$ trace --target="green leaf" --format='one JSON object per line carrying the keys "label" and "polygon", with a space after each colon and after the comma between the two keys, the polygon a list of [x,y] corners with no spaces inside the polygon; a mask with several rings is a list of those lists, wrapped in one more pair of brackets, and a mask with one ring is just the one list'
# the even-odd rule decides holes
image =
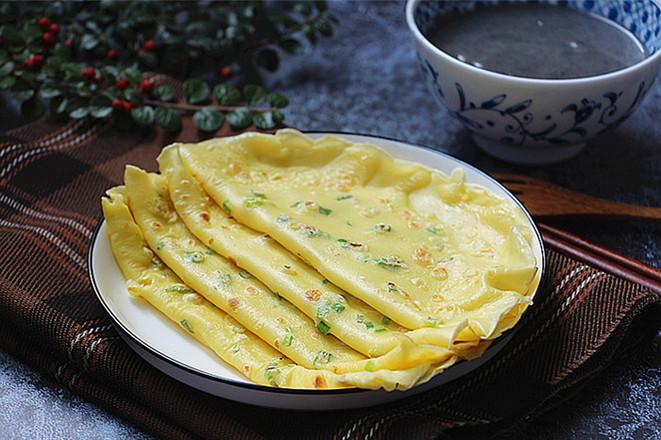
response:
{"label": "green leaf", "polygon": [[69,116],[73,119],[80,119],[85,117],[89,115],[90,111],[90,107],[79,107],[69,113]]}
{"label": "green leaf", "polygon": [[155,110],[150,106],[145,106],[132,109],[131,114],[132,119],[138,124],[144,126],[148,126],[153,124],[155,116]]}
{"label": "green leaf", "polygon": [[306,25],[303,29],[303,33],[307,39],[312,45],[316,44],[317,40],[317,35],[315,27],[311,25]]}
{"label": "green leaf", "polygon": [[28,39],[32,39],[40,37],[42,35],[42,31],[40,27],[37,23],[28,23],[23,27],[22,34],[22,35]]}
{"label": "green leaf", "polygon": [[142,94],[135,89],[133,88],[128,88],[123,91],[124,98],[129,101],[136,104],[142,104],[143,98]]}
{"label": "green leaf", "polygon": [[125,69],[122,71],[122,77],[128,80],[129,82],[137,84],[141,82],[143,78],[143,74],[140,71],[140,70],[134,67],[130,67]]}
{"label": "green leaf", "polygon": [[272,114],[273,121],[278,125],[282,124],[283,120],[284,122],[285,117],[282,113],[278,111],[273,111]]}
{"label": "green leaf", "polygon": [[56,111],[56,113],[60,114],[65,112],[67,108],[69,103],[68,99],[64,98],[60,103],[57,108]]}
{"label": "green leaf", "polygon": [[150,68],[155,68],[158,64],[158,58],[155,53],[149,52],[143,52],[145,51],[138,53],[138,59],[145,65]]}
{"label": "green leaf", "polygon": [[13,86],[16,82],[16,78],[12,76],[8,76],[1,79],[0,80],[0,89],[7,89]]}
{"label": "green leaf", "polygon": [[284,96],[278,93],[270,93],[268,96],[268,100],[271,106],[277,108],[283,108],[288,107],[289,103],[288,99]]}
{"label": "green leaf", "polygon": [[253,117],[256,127],[262,129],[272,129],[277,125],[274,120],[271,112],[264,112],[262,113],[255,113]]}
{"label": "green leaf", "polygon": [[108,106],[92,106],[89,108],[89,112],[94,118],[101,119],[108,117],[112,112],[113,111],[112,107]]}
{"label": "green leaf", "polygon": [[162,101],[167,102],[172,100],[175,96],[175,89],[169,85],[164,84],[157,86],[154,90],[154,95]]}
{"label": "green leaf", "polygon": [[11,74],[14,68],[14,63],[10,61],[5,63],[0,68],[0,77],[3,77],[8,75]]}
{"label": "green leaf", "polygon": [[327,21],[323,21],[317,24],[317,29],[320,34],[326,37],[331,37],[333,33],[333,30],[331,24]]}
{"label": "green leaf", "polygon": [[184,82],[184,93],[188,101],[192,104],[197,104],[202,103],[208,100],[210,95],[210,89],[207,83],[201,80],[197,79],[189,79]]}
{"label": "green leaf", "polygon": [[33,120],[42,115],[44,110],[43,102],[37,96],[33,96],[33,97],[23,102],[21,106],[21,112],[24,117],[29,120]]}
{"label": "green leaf", "polygon": [[15,98],[19,101],[21,102],[26,101],[34,96],[34,90],[28,89],[24,89],[20,90],[13,90],[12,93]]}
{"label": "green leaf", "polygon": [[258,104],[262,102],[266,99],[266,93],[261,86],[249,84],[244,87],[243,92],[245,99],[251,104]]}
{"label": "green leaf", "polygon": [[219,104],[224,105],[234,105],[239,103],[241,99],[241,93],[234,87],[228,84],[220,84],[214,87],[213,92]]}
{"label": "green leaf", "polygon": [[196,112],[193,117],[193,121],[196,127],[201,130],[207,132],[214,132],[219,129],[222,125],[224,121],[224,116],[222,112],[216,109],[206,107]]}
{"label": "green leaf", "polygon": [[91,50],[95,48],[99,43],[99,42],[95,36],[91,34],[84,34],[81,40],[81,47],[86,50]]}
{"label": "green leaf", "polygon": [[40,90],[40,95],[44,98],[52,98],[61,95],[61,91],[57,89],[52,86],[48,86],[44,85]]}
{"label": "green leaf", "polygon": [[11,26],[3,26],[1,34],[2,38],[8,43],[12,45],[23,45],[25,41],[24,40],[21,34],[15,27]]}
{"label": "green leaf", "polygon": [[312,12],[313,11],[312,6],[310,3],[306,2],[299,2],[301,3],[296,3],[295,8],[295,10],[305,16],[309,16]]}
{"label": "green leaf", "polygon": [[296,39],[292,38],[287,38],[279,43],[279,47],[284,51],[289,54],[297,54],[302,52],[303,48],[302,44]]}
{"label": "green leaf", "polygon": [[250,112],[246,109],[239,109],[229,113],[227,116],[227,120],[233,128],[241,130],[249,127],[252,123],[252,116]]}
{"label": "green leaf", "polygon": [[108,65],[107,66],[103,66],[100,70],[102,75],[104,79],[110,79],[114,81],[117,80],[120,74],[119,70],[116,66]]}
{"label": "green leaf", "polygon": [[157,124],[162,127],[166,130],[172,132],[181,130],[181,117],[175,110],[160,107],[155,110],[154,118]]}
{"label": "green leaf", "polygon": [[277,71],[279,64],[279,57],[276,51],[272,49],[264,49],[255,54],[255,61],[256,65],[264,68],[269,71]]}

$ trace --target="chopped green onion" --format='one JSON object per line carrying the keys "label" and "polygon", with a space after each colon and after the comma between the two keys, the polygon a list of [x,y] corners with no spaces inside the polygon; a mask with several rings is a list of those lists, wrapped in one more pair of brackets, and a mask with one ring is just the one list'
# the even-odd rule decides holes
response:
{"label": "chopped green onion", "polygon": [[250,191],[251,195],[258,198],[265,199],[267,198],[265,194],[261,192],[254,190],[251,189]]}
{"label": "chopped green onion", "polygon": [[229,216],[231,213],[231,209],[230,204],[228,200],[226,200],[222,202],[222,207],[226,212]]}
{"label": "chopped green onion", "polygon": [[323,279],[321,282],[322,285],[326,285],[330,283],[327,279]]}
{"label": "chopped green onion", "polygon": [[276,363],[275,361],[268,364],[265,371],[265,377],[269,383],[274,384],[275,384],[280,375],[281,371],[278,367],[277,361]]}
{"label": "chopped green onion", "polygon": [[336,200],[340,201],[349,199],[353,197],[352,195],[341,195],[336,198]]}
{"label": "chopped green onion", "polygon": [[340,246],[344,248],[348,248],[350,244],[348,240],[341,238],[339,239],[337,239],[337,241],[340,245]]}
{"label": "chopped green onion", "polygon": [[184,294],[187,293],[193,293],[193,290],[186,286],[182,285],[173,285],[166,288],[167,293],[168,292],[172,292]]}
{"label": "chopped green onion", "polygon": [[391,270],[395,270],[401,268],[406,268],[407,266],[401,258],[397,256],[390,256],[386,257],[381,257],[374,260],[376,264],[386,269]]}
{"label": "chopped green onion", "polygon": [[331,307],[336,313],[340,313],[344,311],[345,310],[345,306],[344,305],[339,303],[334,303],[336,304],[331,305]]}
{"label": "chopped green onion", "polygon": [[323,215],[327,216],[331,214],[332,212],[332,210],[327,208],[325,208],[321,206],[318,207],[318,212]]}
{"label": "chopped green onion", "polygon": [[192,334],[194,333],[194,332],[190,324],[185,319],[180,321],[181,326],[184,328]]}
{"label": "chopped green onion", "polygon": [[250,199],[245,199],[243,202],[244,207],[249,208],[253,208],[258,207],[263,205],[264,203],[263,199],[255,198],[248,198]]}
{"label": "chopped green onion", "polygon": [[381,321],[382,324],[385,325],[389,325],[391,323],[391,319],[386,316],[384,316]]}
{"label": "chopped green onion", "polygon": [[373,372],[374,371],[376,367],[374,362],[375,361],[371,360],[366,363],[365,370],[369,372]]}
{"label": "chopped green onion", "polygon": [[241,271],[237,274],[242,278],[247,280],[253,277],[248,273],[244,271]]}
{"label": "chopped green onion", "polygon": [[282,345],[285,346],[291,346],[293,341],[294,336],[290,333],[288,333],[282,340]]}
{"label": "chopped green onion", "polygon": [[276,217],[276,221],[279,223],[285,223],[289,221],[290,219],[291,218],[285,215],[281,215]]}
{"label": "chopped green onion", "polygon": [[317,328],[321,334],[327,335],[330,333],[330,329],[331,330],[329,325],[323,321],[319,321],[318,325],[317,323]]}
{"label": "chopped green onion", "polygon": [[437,319],[433,318],[429,318],[424,321],[424,326],[427,327],[436,327],[438,322]]}
{"label": "chopped green onion", "polygon": [[330,362],[332,358],[332,354],[328,352],[324,351],[319,351],[316,355],[313,362],[313,365],[318,366],[316,365],[326,364],[330,363]]}
{"label": "chopped green onion", "polygon": [[156,245],[156,250],[160,250],[164,248],[165,247],[165,243],[163,241],[159,241]]}
{"label": "chopped green onion", "polygon": [[297,208],[300,207],[303,202],[302,201],[298,201],[294,203],[289,207],[293,208]]}
{"label": "chopped green onion", "polygon": [[430,226],[431,227],[427,227],[426,229],[428,232],[433,234],[436,235],[441,232],[441,229],[436,227]]}
{"label": "chopped green onion", "polygon": [[386,328],[382,327],[378,327],[380,328],[377,328],[373,331],[377,332],[381,332],[386,331]]}

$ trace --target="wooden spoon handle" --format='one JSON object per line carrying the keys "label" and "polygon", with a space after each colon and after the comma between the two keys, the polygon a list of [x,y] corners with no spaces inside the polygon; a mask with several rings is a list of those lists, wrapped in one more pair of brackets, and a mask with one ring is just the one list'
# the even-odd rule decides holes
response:
{"label": "wooden spoon handle", "polygon": [[553,184],[526,176],[507,174],[494,174],[495,178],[505,185],[512,193],[520,199],[533,216],[540,217],[560,217],[583,216],[616,217],[640,218],[661,220],[661,208],[639,206],[606,200],[566,189]]}

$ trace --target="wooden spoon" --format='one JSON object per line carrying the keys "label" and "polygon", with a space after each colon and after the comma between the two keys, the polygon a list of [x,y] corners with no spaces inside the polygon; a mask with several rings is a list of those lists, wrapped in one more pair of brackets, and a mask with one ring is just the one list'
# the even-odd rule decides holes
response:
{"label": "wooden spoon", "polygon": [[661,220],[661,208],[646,207],[610,201],[590,196],[577,192],[537,179],[528,176],[502,173],[496,173],[492,175],[517,197],[534,217],[561,217],[584,216],[615,217],[641,218]]}

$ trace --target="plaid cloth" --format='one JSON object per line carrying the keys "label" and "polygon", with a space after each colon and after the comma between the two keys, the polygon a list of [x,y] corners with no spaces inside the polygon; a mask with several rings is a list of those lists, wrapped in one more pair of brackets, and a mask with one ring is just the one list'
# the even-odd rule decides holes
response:
{"label": "plaid cloth", "polygon": [[[661,314],[661,272],[546,226],[541,226],[548,252],[548,280],[509,343],[489,363],[465,377],[421,395],[389,405],[374,408],[324,413],[307,413],[257,408],[217,398],[190,388],[164,375],[137,356],[119,337],[90,287],[85,258],[93,228],[101,218],[100,197],[106,189],[121,182],[124,164],[131,163],[153,171],[156,167],[155,158],[163,145],[176,140],[160,131],[120,132],[109,125],[91,120],[78,120],[64,125],[41,121],[0,136],[0,347],[53,378],[56,382],[151,433],[166,438],[217,438],[240,439],[281,438],[357,439],[468,438],[507,436],[518,433],[536,416],[564,401],[613,360],[657,333]],[[177,140],[193,141],[199,138],[189,118]],[[225,126],[218,135],[230,134]]]}

